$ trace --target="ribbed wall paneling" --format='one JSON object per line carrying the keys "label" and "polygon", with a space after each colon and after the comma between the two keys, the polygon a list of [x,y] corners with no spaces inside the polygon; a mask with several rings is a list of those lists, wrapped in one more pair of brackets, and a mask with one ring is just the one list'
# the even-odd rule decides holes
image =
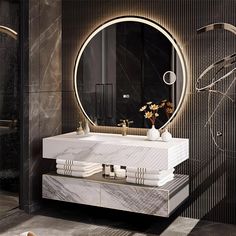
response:
{"label": "ribbed wall paneling", "polygon": [[[236,170],[234,153],[219,151],[212,141],[209,126],[203,128],[207,118],[207,102],[208,96],[206,92],[196,93],[194,88],[196,80],[203,70],[215,61],[236,51],[236,37],[232,33],[220,30],[197,35],[196,30],[201,27],[214,22],[225,22],[236,25],[236,2],[233,0],[217,1],[208,0],[95,0],[63,0],[62,24],[63,40],[63,83],[62,87],[63,105],[63,132],[75,130],[79,120],[84,119],[76,101],[73,89],[73,72],[74,62],[79,49],[87,36],[98,26],[104,22],[116,17],[129,15],[146,17],[156,22],[167,29],[179,43],[185,56],[188,72],[187,82],[188,86],[185,99],[182,107],[173,122],[168,126],[174,137],[190,138],[190,159],[177,168],[178,173],[185,173],[190,175],[190,196],[186,204],[181,207],[181,214],[187,217],[200,218],[231,223],[236,223],[235,212],[235,192]],[[224,102],[224,106],[213,120],[212,128],[215,133],[220,128],[223,134],[219,139],[219,143],[235,150],[235,108],[232,104]],[[119,133],[120,129],[109,127],[92,127],[92,131]],[[146,132],[142,129],[130,129],[129,133],[140,135]],[[217,104],[219,98],[213,97],[211,106]],[[227,88],[227,83],[220,83],[222,91]],[[229,91],[235,99],[235,86]]]}

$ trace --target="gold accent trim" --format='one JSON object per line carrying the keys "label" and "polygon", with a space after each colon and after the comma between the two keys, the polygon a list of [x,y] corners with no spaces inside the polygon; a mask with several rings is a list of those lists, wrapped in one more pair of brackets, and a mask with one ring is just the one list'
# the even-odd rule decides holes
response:
{"label": "gold accent trim", "polygon": [[16,40],[17,40],[18,34],[17,32],[8,27],[1,25],[0,26],[0,32],[3,33],[4,33]]}

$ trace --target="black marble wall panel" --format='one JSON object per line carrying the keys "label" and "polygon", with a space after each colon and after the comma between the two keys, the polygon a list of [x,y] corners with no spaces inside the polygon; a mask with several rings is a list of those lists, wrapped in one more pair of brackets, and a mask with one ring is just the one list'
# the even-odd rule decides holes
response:
{"label": "black marble wall panel", "polygon": [[[195,88],[196,80],[203,70],[215,61],[235,52],[236,38],[232,33],[221,30],[213,31],[198,35],[196,32],[198,28],[214,22],[226,22],[236,26],[236,20],[235,16],[236,4],[235,0],[214,0],[181,0],[177,1],[173,0],[116,0],[112,1],[106,0],[63,0],[62,16],[63,68],[62,88],[63,132],[75,130],[77,123],[82,117],[75,98],[73,86],[73,69],[76,56],[79,49],[86,38],[93,30],[104,22],[119,16],[141,16],[151,19],[167,29],[177,41],[182,49],[186,60],[188,72],[187,82],[188,86],[183,105],[178,114],[169,127],[174,137],[190,138],[190,159],[177,168],[178,173],[185,173],[190,175],[190,196],[187,202],[178,212],[184,216],[232,223],[236,223],[235,203],[236,185],[235,153],[220,151],[215,145],[211,137],[210,126],[204,126],[207,120],[207,93],[196,93]],[[217,141],[222,147],[235,150],[235,105],[226,102],[218,111],[218,115],[212,120],[212,128],[214,135],[218,131],[222,131],[222,136],[217,137]],[[93,128],[94,130],[103,132],[111,129],[101,127]],[[214,106],[218,104],[220,98],[216,97],[211,100]],[[229,92],[235,99],[235,84]],[[220,88],[225,91],[227,87],[225,83],[220,83]],[[141,134],[143,132],[137,129],[132,132]]]}
{"label": "black marble wall panel", "polygon": [[61,0],[30,0],[24,1],[22,10],[24,21],[28,20],[23,29],[25,47],[24,50],[24,59],[27,63],[23,67],[24,72],[22,76],[25,77],[24,82],[24,105],[23,109],[24,113],[23,118],[24,118],[23,141],[24,148],[23,155],[23,171],[21,196],[22,198],[21,207],[29,212],[34,211],[39,205],[41,198],[41,178],[42,174],[54,168],[54,163],[46,160],[42,160],[42,138],[59,134],[61,133],[61,52]]}

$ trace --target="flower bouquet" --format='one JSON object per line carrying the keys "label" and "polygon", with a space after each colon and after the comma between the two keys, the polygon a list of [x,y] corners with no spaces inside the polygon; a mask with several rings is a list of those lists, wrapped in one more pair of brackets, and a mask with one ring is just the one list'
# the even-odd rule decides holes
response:
{"label": "flower bouquet", "polygon": [[156,104],[151,101],[147,102],[144,106],[141,107],[139,111],[142,112],[144,112],[144,117],[150,121],[152,126],[151,129],[148,129],[147,134],[147,138],[150,140],[157,140],[160,138],[160,134],[159,130],[155,128],[155,124],[156,120],[159,115],[158,111],[160,110],[158,109],[164,109],[165,112],[168,119],[169,119],[171,113],[172,115],[173,111],[173,105],[172,103],[167,101],[168,100],[162,100],[160,104]]}

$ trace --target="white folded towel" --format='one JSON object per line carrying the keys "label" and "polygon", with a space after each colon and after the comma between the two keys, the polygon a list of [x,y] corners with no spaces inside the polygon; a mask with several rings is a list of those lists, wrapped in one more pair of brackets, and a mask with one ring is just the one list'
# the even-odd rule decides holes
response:
{"label": "white folded towel", "polygon": [[71,165],[84,166],[94,166],[99,164],[97,163],[92,163],[77,161],[73,160],[69,160],[61,159],[57,158],[56,161],[57,164],[67,165]]}
{"label": "white folded towel", "polygon": [[153,180],[153,179],[156,180],[160,180],[170,175],[171,174],[173,174],[173,169],[171,169],[163,171],[159,174],[150,174],[143,172],[131,172],[127,171],[127,176],[135,178],[141,178]]}
{"label": "white folded towel", "polygon": [[57,164],[56,167],[57,169],[68,170],[77,171],[84,172],[88,172],[86,171],[90,172],[97,169],[98,168],[102,169],[100,168],[102,168],[102,164],[98,164],[91,166],[83,166],[73,165],[69,165]]}
{"label": "white folded towel", "polygon": [[74,171],[70,170],[65,170],[57,169],[57,174],[69,176],[80,177],[88,177],[94,174],[98,173],[102,171],[102,168],[98,169],[100,168],[97,169],[93,171],[87,172]]}
{"label": "white folded towel", "polygon": [[172,180],[173,180],[174,176],[174,174],[172,174],[170,175],[164,179],[162,180],[152,180],[144,179],[140,179],[129,177],[126,178],[126,182],[131,183],[143,185],[154,186],[160,186],[158,187],[162,186],[168,182]]}
{"label": "white folded towel", "polygon": [[129,177],[133,178],[137,178],[151,180],[160,180],[164,179],[170,175],[174,174],[173,173],[173,172],[168,173],[159,175],[153,174],[145,174],[134,172],[127,172],[126,176],[127,175]]}
{"label": "white folded towel", "polygon": [[158,179],[149,179],[140,177],[140,178],[128,176],[126,177],[132,178],[138,180],[135,182],[140,183],[141,183],[145,180],[150,181],[148,180],[153,181],[165,181],[165,180],[173,177],[174,175],[175,174],[171,173],[170,174],[161,179],[156,178]]}
{"label": "white folded towel", "polygon": [[146,173],[147,174],[154,174],[158,175],[159,174],[163,174],[171,172],[173,173],[175,169],[173,168],[166,170],[154,170],[150,169],[152,170],[145,168],[130,167],[126,167],[127,173],[130,172]]}

